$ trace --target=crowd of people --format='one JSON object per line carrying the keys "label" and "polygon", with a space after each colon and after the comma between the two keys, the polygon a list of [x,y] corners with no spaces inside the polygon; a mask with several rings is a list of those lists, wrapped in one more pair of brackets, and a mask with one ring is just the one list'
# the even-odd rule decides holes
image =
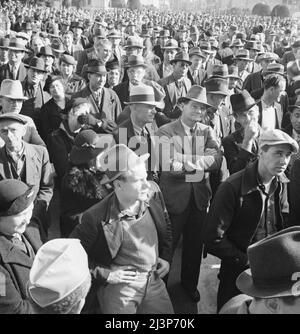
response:
{"label": "crowd of people", "polygon": [[[223,15],[214,13],[183,13],[119,9],[97,10],[50,8],[8,0],[1,5],[0,77],[0,313],[39,314],[43,313],[150,314],[173,314],[174,310],[168,289],[168,279],[174,253],[182,239],[180,285],[192,304],[201,301],[198,286],[202,259],[210,253],[221,260],[217,298],[217,313],[300,313],[296,273],[300,271],[299,235],[300,215],[299,195],[300,189],[300,25],[296,20],[265,17]],[[51,205],[54,199],[59,202],[60,238],[49,240],[48,231],[52,224]]]}

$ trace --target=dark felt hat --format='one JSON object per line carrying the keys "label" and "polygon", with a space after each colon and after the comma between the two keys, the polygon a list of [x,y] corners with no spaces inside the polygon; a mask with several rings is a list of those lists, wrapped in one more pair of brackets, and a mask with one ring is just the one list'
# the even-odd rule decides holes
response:
{"label": "dark felt hat", "polygon": [[106,74],[107,72],[105,65],[102,61],[96,59],[92,59],[88,61],[88,65],[87,68],[86,73]]}
{"label": "dark felt hat", "polygon": [[27,186],[26,184],[21,181],[13,179],[9,179],[0,181],[0,216],[13,216],[18,214],[27,209],[34,200],[34,192],[31,187]]}
{"label": "dark felt hat", "polygon": [[190,65],[193,63],[189,60],[189,56],[188,54],[181,51],[177,53],[176,53],[175,57],[170,62],[170,64],[173,64],[179,61],[182,61],[188,63]]}
{"label": "dark felt hat", "polygon": [[46,73],[47,71],[45,69],[45,63],[43,59],[42,58],[34,57],[30,60],[29,65],[25,64],[25,67],[34,69],[38,71],[40,71]]}
{"label": "dark felt hat", "polygon": [[207,93],[214,94],[222,95],[226,96],[229,95],[228,84],[228,80],[224,78],[212,77],[205,81],[205,85],[207,92]]}
{"label": "dark felt hat", "polygon": [[233,114],[234,113],[242,113],[247,111],[257,104],[257,103],[252,97],[247,90],[242,90],[240,93],[234,94],[230,96],[230,100],[232,107]]}

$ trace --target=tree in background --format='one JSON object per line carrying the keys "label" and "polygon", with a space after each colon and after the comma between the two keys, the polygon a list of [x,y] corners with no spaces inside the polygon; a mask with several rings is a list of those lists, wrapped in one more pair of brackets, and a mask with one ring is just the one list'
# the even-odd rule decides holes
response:
{"label": "tree in background", "polygon": [[264,16],[270,16],[271,14],[271,7],[264,3],[258,3],[253,7],[252,12],[253,15]]}
{"label": "tree in background", "polygon": [[125,0],[111,0],[111,2],[110,6],[114,8],[122,8],[126,7],[126,3]]}
{"label": "tree in background", "polygon": [[274,17],[278,17],[283,18],[290,17],[290,12],[287,6],[283,5],[278,5],[274,7],[271,13],[271,16]]}
{"label": "tree in background", "polygon": [[140,0],[128,0],[127,5],[127,7],[131,9],[132,10],[141,9],[142,6]]}

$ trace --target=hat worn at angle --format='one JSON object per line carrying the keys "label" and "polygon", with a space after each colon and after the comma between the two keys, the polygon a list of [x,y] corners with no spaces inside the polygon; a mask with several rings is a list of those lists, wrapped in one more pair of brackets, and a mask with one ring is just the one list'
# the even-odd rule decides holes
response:
{"label": "hat worn at angle", "polygon": [[288,144],[291,146],[293,153],[297,153],[299,148],[298,143],[291,137],[286,133],[282,131],[277,129],[275,129],[271,130],[263,131],[259,139],[259,148],[261,148],[265,146],[266,145],[271,146],[283,144]]}
{"label": "hat worn at angle", "polygon": [[263,75],[273,74],[277,74],[281,75],[285,77],[286,76],[284,70],[284,66],[278,63],[272,63],[268,65],[266,70],[263,73]]}
{"label": "hat worn at angle", "polygon": [[28,98],[24,96],[23,91],[22,85],[20,81],[18,80],[4,79],[1,84],[0,93],[0,97],[5,97],[14,100],[28,100]]}
{"label": "hat worn at angle", "polygon": [[145,68],[147,68],[148,67],[143,56],[141,55],[132,55],[128,57],[128,60],[126,64],[125,65],[126,68],[141,66]]}
{"label": "hat worn at angle", "polygon": [[28,51],[25,46],[23,42],[19,39],[15,38],[12,38],[9,43],[8,48],[10,50],[21,51],[26,52]]}
{"label": "hat worn at angle", "polygon": [[200,47],[192,47],[189,51],[189,55],[190,57],[195,56],[197,56],[201,58],[206,59],[206,57],[202,52]]}
{"label": "hat worn at angle", "polygon": [[228,78],[232,78],[237,80],[244,81],[240,78],[242,77],[239,77],[238,72],[238,67],[234,65],[230,65],[232,66],[228,66]]}
{"label": "hat worn at angle", "polygon": [[237,114],[246,112],[248,111],[258,103],[255,101],[247,90],[242,90],[240,93],[234,94],[230,96],[230,100],[232,107],[233,114]]}
{"label": "hat worn at angle", "polygon": [[260,298],[276,298],[288,296],[295,296],[295,292],[293,288],[296,282],[293,278],[295,273],[300,272],[300,259],[299,255],[300,237],[300,227],[296,226],[285,229],[249,246],[247,251],[250,268],[239,275],[236,281],[236,285],[241,292],[250,296]]}
{"label": "hat worn at angle", "polygon": [[96,59],[92,59],[88,61],[88,65],[87,68],[86,73],[93,73],[102,75],[106,75],[107,73],[107,71],[105,65],[102,61]]}
{"label": "hat worn at angle", "polygon": [[70,153],[70,162],[74,165],[79,165],[88,164],[92,160],[96,158],[100,153],[112,146],[114,140],[112,134],[98,134],[91,130],[83,130],[75,137],[75,141]]}
{"label": "hat worn at angle", "polygon": [[108,150],[100,159],[100,163],[102,167],[106,166],[105,167],[104,171],[107,177],[102,179],[101,184],[105,184],[111,182],[115,180],[120,176],[126,174],[127,172],[134,171],[149,158],[149,153],[139,156],[125,145],[120,143],[119,145],[115,145]]}
{"label": "hat worn at angle", "polygon": [[[34,193],[31,187],[27,186],[26,184],[21,181],[13,179],[8,179],[0,181],[0,216],[13,216],[18,214],[22,212],[28,208],[35,198]],[[2,115],[1,114],[0,119]]]}
{"label": "hat worn at angle", "polygon": [[177,40],[173,39],[169,39],[166,43],[164,47],[161,48],[164,50],[174,50],[172,49],[178,50],[179,48]]}
{"label": "hat worn at angle", "polygon": [[43,59],[35,56],[30,61],[28,65],[27,64],[23,65],[27,68],[31,68],[38,71],[46,73],[47,72],[45,68],[45,63]]}
{"label": "hat worn at angle", "polygon": [[151,86],[146,85],[142,84],[143,85],[133,86],[130,92],[129,102],[124,102],[125,104],[130,105],[138,103],[141,104],[145,104],[153,106],[159,106],[160,102],[155,99],[155,95],[153,87]]}
{"label": "hat worn at angle", "polygon": [[213,77],[216,78],[228,78],[228,66],[225,64],[220,65],[218,64],[214,64],[212,68],[212,72],[209,78]]}
{"label": "hat worn at angle", "polygon": [[250,58],[250,55],[249,50],[243,49],[239,49],[241,50],[238,50],[235,57],[234,56],[234,60],[244,60],[250,62],[254,61],[254,60]]}
{"label": "hat worn at angle", "polygon": [[204,83],[207,93],[218,95],[222,95],[226,96],[229,95],[228,84],[228,80],[224,78],[214,78],[212,77],[205,81],[205,83]]}
{"label": "hat worn at angle", "polygon": [[126,45],[125,44],[124,49],[131,48],[139,48],[143,49],[144,48],[143,43],[143,39],[139,37],[134,36],[130,36],[127,38]]}
{"label": "hat worn at angle", "polygon": [[175,57],[170,61],[170,64],[173,64],[180,61],[184,62],[190,65],[192,64],[192,63],[189,58],[189,55],[186,53],[181,51],[177,53],[176,53]]}
{"label": "hat worn at angle", "polygon": [[203,87],[198,85],[193,85],[189,90],[186,95],[185,97],[181,97],[177,100],[179,104],[188,100],[189,100],[200,103],[208,108],[211,108],[216,109],[215,107],[209,104],[208,105],[207,99],[206,88]]}
{"label": "hat worn at angle", "polygon": [[52,49],[48,44],[47,46],[43,46],[40,51],[37,55],[38,57],[43,56],[49,56],[53,58],[55,58],[54,54],[53,53]]}
{"label": "hat worn at angle", "polygon": [[[30,272],[28,286],[28,292],[32,300],[38,305],[43,308],[58,302],[62,300],[69,295],[84,283],[90,276],[88,264],[88,258],[86,253],[78,239],[65,239],[61,238],[52,240],[44,244],[38,251],[36,255]],[[76,300],[76,304],[80,301]]]}
{"label": "hat worn at angle", "polygon": [[54,39],[51,44],[51,47],[54,52],[59,53],[64,53],[65,51],[63,44],[59,39]]}
{"label": "hat worn at angle", "polygon": [[60,62],[64,62],[65,64],[72,65],[76,66],[77,64],[77,62],[73,56],[69,54],[63,54],[60,58]]}

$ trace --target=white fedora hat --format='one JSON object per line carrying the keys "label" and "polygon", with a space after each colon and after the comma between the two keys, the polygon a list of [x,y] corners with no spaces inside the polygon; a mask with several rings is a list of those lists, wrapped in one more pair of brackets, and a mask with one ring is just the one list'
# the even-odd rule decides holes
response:
{"label": "white fedora hat", "polygon": [[160,104],[155,98],[154,90],[153,87],[146,85],[142,84],[137,86],[133,86],[131,91],[130,93],[129,102],[123,102],[128,105],[129,105],[137,103],[146,104],[155,106],[159,106]]}
{"label": "white fedora hat", "polygon": [[23,91],[22,85],[20,81],[18,80],[4,79],[1,84],[0,93],[0,97],[6,97],[11,99],[22,100],[28,100],[28,98],[24,96]]}

